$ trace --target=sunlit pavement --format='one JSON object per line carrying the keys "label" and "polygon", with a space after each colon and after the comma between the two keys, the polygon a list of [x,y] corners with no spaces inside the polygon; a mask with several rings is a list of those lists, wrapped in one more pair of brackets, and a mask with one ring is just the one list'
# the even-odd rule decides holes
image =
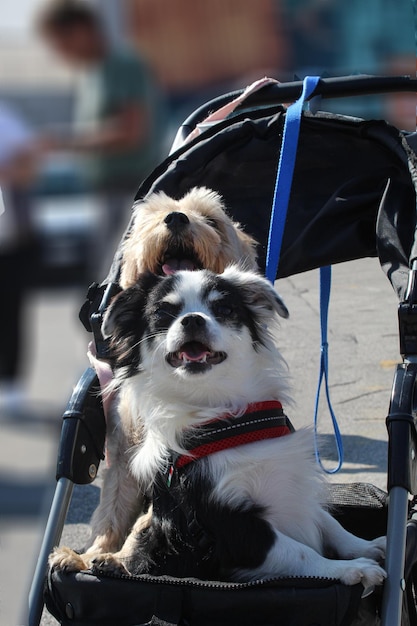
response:
{"label": "sunlit pavement", "polygon": [[[33,295],[33,326],[31,370],[29,380],[31,415],[15,422],[1,419],[0,459],[1,549],[2,566],[0,577],[0,626],[21,625],[27,588],[41,536],[42,521],[37,518],[38,512],[48,504],[54,479],[54,465],[61,413],[76,381],[86,365],[85,350],[88,337],[78,321],[77,312],[83,295],[77,291],[40,293]],[[396,314],[396,297],[376,260],[363,260],[334,268],[333,287],[330,314],[330,378],[332,399],[344,438],[345,460],[343,470],[331,479],[339,482],[368,481],[385,488],[386,454],[385,422],[395,364],[399,359]],[[318,372],[320,330],[319,326],[318,271],[280,281],[277,286],[290,311],[290,319],[281,321],[279,342],[290,367],[296,404],[286,410],[296,427],[312,424],[314,401]],[[77,549],[81,547],[88,530],[87,521],[99,498],[98,485],[77,488],[62,541]],[[328,467],[334,466],[335,456],[329,416],[323,404],[320,423],[322,458]],[[55,620],[48,615],[43,615],[42,626],[56,625]]]}

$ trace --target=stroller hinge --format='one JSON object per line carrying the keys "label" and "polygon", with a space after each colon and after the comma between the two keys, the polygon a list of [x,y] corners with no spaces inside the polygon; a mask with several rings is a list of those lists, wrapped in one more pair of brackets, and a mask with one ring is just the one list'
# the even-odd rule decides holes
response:
{"label": "stroller hinge", "polygon": [[400,302],[398,309],[400,348],[401,357],[405,358],[417,355],[417,305],[410,302]]}
{"label": "stroller hinge", "polygon": [[386,424],[389,436],[389,446],[388,489],[396,486],[404,488],[414,496],[417,492],[417,443],[415,395],[415,388],[417,377],[417,363],[404,363],[398,364],[393,384],[390,409],[386,420]]}
{"label": "stroller hinge", "polygon": [[403,358],[413,356],[417,356],[417,260],[414,260],[411,268],[409,272],[409,277],[406,294],[404,300],[400,302],[398,310],[400,343],[400,352]]}

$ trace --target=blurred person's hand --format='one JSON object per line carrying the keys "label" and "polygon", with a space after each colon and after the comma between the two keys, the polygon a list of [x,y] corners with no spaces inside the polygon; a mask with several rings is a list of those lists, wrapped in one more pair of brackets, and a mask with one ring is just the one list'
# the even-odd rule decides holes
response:
{"label": "blurred person's hand", "polygon": [[[393,93],[387,99],[385,115],[388,121],[399,129],[411,131],[415,129],[416,102],[415,93]],[[384,70],[387,75],[396,75],[411,74],[416,62],[414,58],[406,57],[393,58],[386,66]]]}
{"label": "blurred person's hand", "polygon": [[87,130],[82,134],[77,134],[67,140],[67,149],[83,152],[103,151],[116,153],[130,150],[147,137],[147,117],[145,109],[136,103],[124,105],[117,113],[103,121],[99,127],[95,129]]}
{"label": "blurred person's hand", "polygon": [[26,187],[32,184],[36,176],[38,162],[36,149],[32,148],[27,150],[21,151],[16,154],[6,162],[0,165],[0,183],[7,185],[12,185],[18,187]]}
{"label": "blurred person's hand", "polygon": [[63,140],[59,137],[49,133],[39,137],[36,142],[36,147],[39,153],[47,155],[48,153],[58,151],[63,149]]}
{"label": "blurred person's hand", "polygon": [[102,151],[115,153],[129,150],[147,138],[147,115],[144,107],[135,103],[125,105],[117,114],[103,121],[100,127],[85,127],[82,132],[74,133],[69,136],[48,133],[37,140],[37,146],[40,151],[46,153],[58,151],[70,151],[83,153],[98,152]]}

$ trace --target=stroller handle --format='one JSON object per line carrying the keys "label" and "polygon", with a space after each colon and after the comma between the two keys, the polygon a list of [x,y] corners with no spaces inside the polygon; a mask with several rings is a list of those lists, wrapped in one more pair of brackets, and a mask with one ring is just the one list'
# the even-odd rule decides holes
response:
{"label": "stroller handle", "polygon": [[[324,98],[336,98],[404,92],[417,92],[417,80],[407,76],[381,76],[356,75],[340,77],[321,78],[316,89],[311,97],[320,96]],[[238,112],[248,108],[272,106],[295,101],[301,94],[303,86],[303,81],[295,81],[279,84],[267,85],[249,96],[242,105],[237,106],[234,112]],[[179,146],[194,129],[200,123],[212,112],[227,104],[242,94],[245,90],[241,89],[224,94],[204,104],[193,112],[183,123],[178,131],[174,146]]]}

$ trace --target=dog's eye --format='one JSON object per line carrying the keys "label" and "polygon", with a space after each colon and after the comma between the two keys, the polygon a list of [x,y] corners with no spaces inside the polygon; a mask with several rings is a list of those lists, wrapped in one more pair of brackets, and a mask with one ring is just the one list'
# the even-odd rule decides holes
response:
{"label": "dog's eye", "polygon": [[205,217],[206,223],[212,227],[217,230],[218,228],[218,224],[216,220],[212,218],[208,217]]}
{"label": "dog's eye", "polygon": [[169,323],[176,318],[177,314],[178,316],[179,307],[169,303],[162,303],[155,307],[153,311],[155,318],[158,323],[165,322]]}
{"label": "dog's eye", "polygon": [[154,312],[156,316],[160,317],[161,316],[172,315],[174,314],[173,307],[172,308],[166,305],[162,305],[164,306],[159,306],[155,308]]}
{"label": "dog's eye", "polygon": [[229,317],[233,314],[234,310],[232,306],[228,304],[224,303],[216,303],[213,307],[214,314],[218,317]]}

